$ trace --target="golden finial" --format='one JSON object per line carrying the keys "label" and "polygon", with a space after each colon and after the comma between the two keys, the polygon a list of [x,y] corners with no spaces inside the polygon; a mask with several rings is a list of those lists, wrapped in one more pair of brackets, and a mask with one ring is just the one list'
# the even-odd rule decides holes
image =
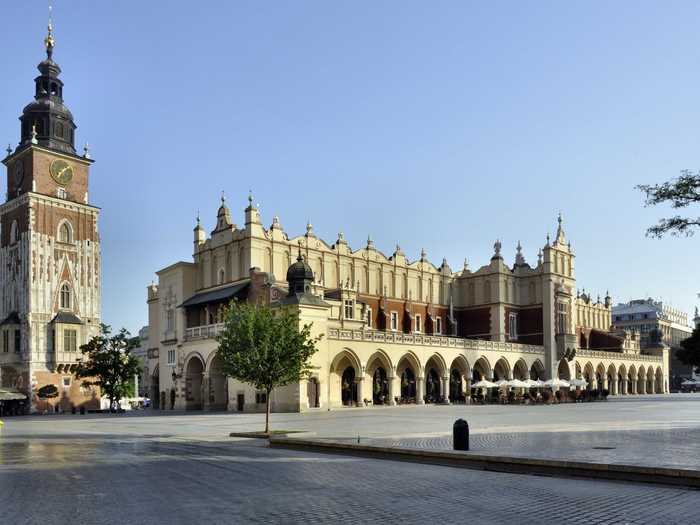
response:
{"label": "golden finial", "polygon": [[49,8],[48,27],[47,25],[48,32],[47,36],[44,41],[46,47],[47,53],[48,58],[51,59],[54,46],[55,46],[55,40],[53,36],[53,25],[52,10],[52,6],[49,2],[48,10]]}

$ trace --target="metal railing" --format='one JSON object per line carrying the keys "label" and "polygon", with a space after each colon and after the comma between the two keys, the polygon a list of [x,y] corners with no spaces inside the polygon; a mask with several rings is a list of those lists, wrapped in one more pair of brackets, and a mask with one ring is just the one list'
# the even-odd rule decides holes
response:
{"label": "metal railing", "polygon": [[220,333],[224,330],[224,323],[216,323],[218,324],[205,325],[187,328],[185,331],[185,340],[188,341],[203,339],[215,338]]}

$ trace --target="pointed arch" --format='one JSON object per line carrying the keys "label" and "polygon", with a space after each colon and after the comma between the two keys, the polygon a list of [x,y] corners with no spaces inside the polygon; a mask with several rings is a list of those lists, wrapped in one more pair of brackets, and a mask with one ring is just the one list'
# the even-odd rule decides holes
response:
{"label": "pointed arch", "polygon": [[493,370],[494,376],[494,380],[499,380],[503,379],[510,380],[512,377],[512,369],[508,360],[504,357],[500,357],[494,366]]}
{"label": "pointed arch", "polygon": [[422,376],[423,369],[420,361],[416,354],[412,351],[408,351],[401,356],[397,363],[396,372],[399,376],[408,365],[412,368],[416,376]]}
{"label": "pointed arch", "polygon": [[571,376],[570,367],[568,361],[565,359],[561,359],[558,365],[557,372],[558,379],[570,380]]}
{"label": "pointed arch", "polygon": [[513,377],[521,380],[525,380],[529,378],[529,369],[524,359],[520,357],[513,367]]}
{"label": "pointed arch", "polygon": [[356,375],[359,376],[362,370],[361,363],[358,357],[354,351],[348,348],[344,348],[339,352],[337,353],[331,363],[331,371],[337,372],[340,365],[344,364],[343,361],[346,360],[355,370]]}
{"label": "pointed arch", "polygon": [[472,370],[472,376],[474,381],[478,381],[484,379],[490,379],[493,377],[493,373],[491,365],[489,361],[486,357],[482,355],[476,361]]}
{"label": "pointed arch", "polygon": [[381,366],[385,368],[389,372],[391,377],[394,373],[394,366],[388,354],[384,350],[380,348],[375,351],[368,359],[366,363],[366,372],[369,376],[377,366]]}
{"label": "pointed arch", "polygon": [[545,380],[545,368],[541,360],[537,359],[530,368],[530,379],[537,380]]}
{"label": "pointed arch", "polygon": [[430,364],[436,365],[437,371],[440,375],[440,377],[444,377],[447,372],[447,366],[444,358],[440,354],[436,352],[430,356],[426,362],[425,366],[426,370],[430,367]]}

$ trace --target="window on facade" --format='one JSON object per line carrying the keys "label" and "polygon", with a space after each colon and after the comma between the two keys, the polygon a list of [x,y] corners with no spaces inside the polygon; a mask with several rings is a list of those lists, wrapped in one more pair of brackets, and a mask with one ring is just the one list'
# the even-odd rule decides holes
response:
{"label": "window on facade", "polygon": [[16,220],[11,223],[10,232],[10,244],[15,244],[18,240],[18,225]]}
{"label": "window on facade", "polygon": [[71,293],[69,285],[65,283],[61,286],[60,295],[60,308],[65,309],[71,309]]}
{"label": "window on facade", "polygon": [[441,317],[437,317],[436,320],[436,324],[435,333],[439,335],[440,334],[442,333],[442,319]]}
{"label": "window on facade", "polygon": [[351,319],[353,318],[354,302],[351,300],[345,300],[344,303],[344,318],[347,319]]}
{"label": "window on facade", "polygon": [[398,328],[398,313],[396,312],[391,312],[390,317],[390,326],[392,331],[396,331]]}
{"label": "window on facade", "polygon": [[[63,222],[60,227],[59,232],[59,241],[63,243],[72,243],[72,233],[71,228],[68,222]],[[62,198],[65,198],[65,190],[62,190],[64,194]],[[60,190],[59,191],[59,197],[61,197]]]}
{"label": "window on facade", "polygon": [[220,269],[219,271],[218,284],[223,284],[225,281],[225,273],[224,269]]}
{"label": "window on facade", "polygon": [[3,352],[8,354],[9,350],[9,332],[7,331],[3,331],[2,336]]}
{"label": "window on facade", "polygon": [[176,353],[175,349],[169,349],[167,352],[167,365],[172,366],[176,365]]}
{"label": "window on facade", "polygon": [[73,329],[66,329],[63,331],[64,341],[63,348],[64,352],[77,352],[77,331]]}
{"label": "window on facade", "polygon": [[71,385],[71,378],[69,377],[63,377],[63,387],[65,388],[69,388]]}
{"label": "window on facade", "polygon": [[420,333],[422,330],[422,318],[420,314],[415,315],[415,332]]}
{"label": "window on facade", "polygon": [[14,349],[15,353],[20,353],[21,349],[21,333],[19,329],[15,329],[14,334]]}
{"label": "window on facade", "polygon": [[[61,199],[66,199],[67,197],[67,193],[65,189],[66,188],[58,188],[57,191],[57,197]],[[66,241],[64,242],[69,242],[67,241]]]}
{"label": "window on facade", "polygon": [[557,304],[558,313],[558,317],[557,334],[563,334],[567,333],[568,320],[568,316],[567,305],[561,302]]}
{"label": "window on facade", "polygon": [[166,332],[170,332],[174,330],[174,310],[169,308],[166,312]]}
{"label": "window on facade", "polygon": [[510,313],[509,316],[509,335],[511,340],[516,340],[518,336],[517,333],[517,314],[515,313]]}
{"label": "window on facade", "polygon": [[366,323],[368,328],[372,328],[372,310],[371,308],[367,308],[366,311]]}
{"label": "window on facade", "polygon": [[264,392],[256,392],[256,403],[259,404],[266,404],[267,402],[267,394]]}

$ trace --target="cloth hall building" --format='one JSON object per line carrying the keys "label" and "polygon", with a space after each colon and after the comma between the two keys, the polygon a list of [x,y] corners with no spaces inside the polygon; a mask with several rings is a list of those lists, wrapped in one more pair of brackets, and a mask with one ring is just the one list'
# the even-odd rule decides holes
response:
{"label": "cloth hall building", "polygon": [[437,267],[424,254],[412,261],[397,247],[389,257],[376,248],[370,238],[362,249],[351,249],[341,233],[332,244],[317,237],[309,223],[303,236],[288,236],[276,216],[266,229],[251,197],[241,226],[235,225],[223,196],[213,231],[208,236],[198,218],[194,231],[193,260],[173,264],[157,272],[158,282],[148,287],[149,327],[148,374],[152,398],[161,408],[253,411],[264,410],[265,395],[222,374],[215,336],[222,330],[222,310],[232,299],[297,308],[302,322],[312,323],[312,333],[324,335],[312,360],[314,372],[310,379],[276,390],[271,401],[274,411],[303,411],[356,405],[466,401],[471,383],[480,379],[587,379],[589,388],[607,390],[614,395],[668,392],[668,348],[662,345],[642,351],[635,333],[611,331],[612,298],[594,300],[589,294],[576,292],[575,253],[566,238],[560,216],[556,237],[545,241],[535,265],[526,263],[519,244],[513,265],[506,264],[499,240],[487,265],[453,271],[445,260]]}

